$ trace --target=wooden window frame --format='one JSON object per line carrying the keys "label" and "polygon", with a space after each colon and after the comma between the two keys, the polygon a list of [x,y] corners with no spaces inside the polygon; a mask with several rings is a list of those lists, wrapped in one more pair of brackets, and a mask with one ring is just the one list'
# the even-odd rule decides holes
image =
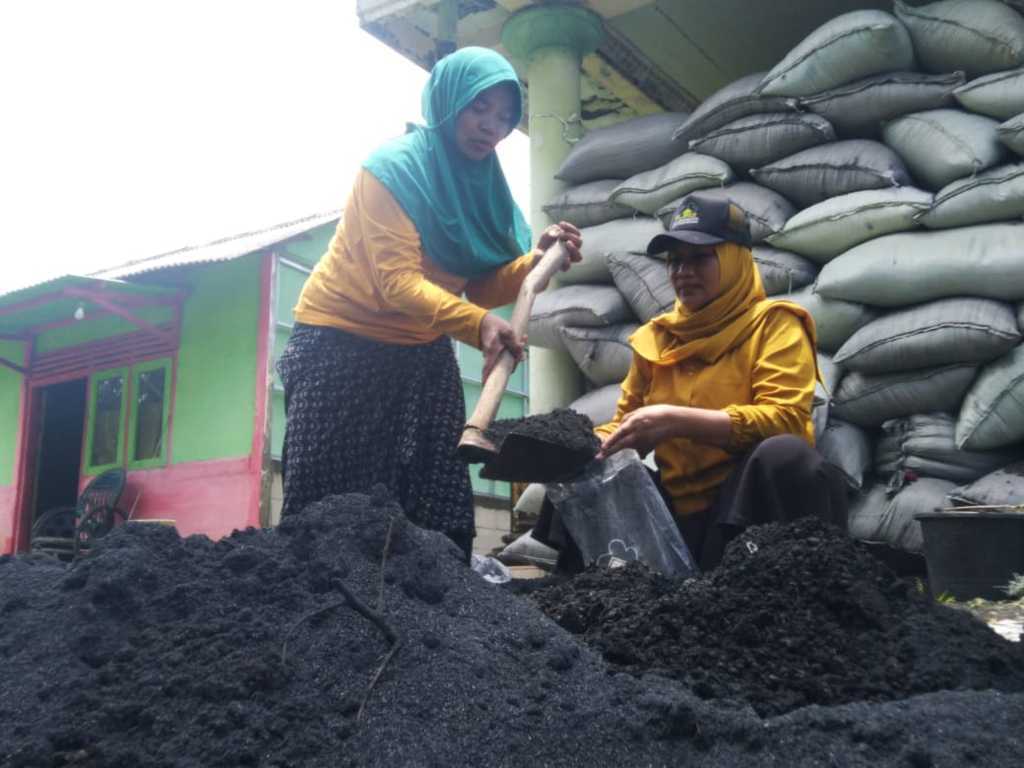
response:
{"label": "wooden window frame", "polygon": [[[154,468],[166,466],[170,424],[169,419],[172,390],[173,361],[169,356],[139,363],[130,367],[131,401],[128,420],[125,426],[129,431],[127,443],[127,466],[129,470]],[[136,447],[138,418],[137,385],[140,374],[155,370],[164,370],[164,393],[162,406],[160,452],[159,456],[148,459],[134,460]]]}
{"label": "wooden window frame", "polygon": [[[96,476],[107,470],[123,466],[123,454],[125,429],[127,424],[127,406],[130,389],[129,381],[131,366],[123,366],[95,372],[89,378],[89,388],[86,413],[87,427],[86,449],[83,459],[83,476]],[[100,383],[120,375],[123,381],[119,419],[115,450],[116,461],[95,466],[92,461],[96,422],[96,407]]]}
{"label": "wooden window frame", "polygon": [[[85,454],[82,463],[82,477],[94,477],[109,469],[124,468],[129,471],[160,468],[168,465],[171,434],[171,406],[175,389],[173,379],[176,372],[175,355],[169,355],[93,372],[88,377],[88,392]],[[155,459],[133,460],[136,440],[137,405],[135,401],[136,381],[140,373],[160,369],[165,371],[165,389],[162,416],[162,428],[161,455]],[[96,422],[95,411],[99,383],[116,375],[122,375],[124,379],[117,444],[117,459],[113,464],[92,465],[92,452]]]}

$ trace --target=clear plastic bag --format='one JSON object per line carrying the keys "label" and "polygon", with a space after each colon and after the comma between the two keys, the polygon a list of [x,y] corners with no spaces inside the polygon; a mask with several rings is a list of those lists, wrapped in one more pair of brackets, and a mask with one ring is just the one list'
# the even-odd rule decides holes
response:
{"label": "clear plastic bag", "polygon": [[594,563],[609,567],[619,567],[631,561],[641,561],[653,570],[671,577],[684,577],[698,574],[698,569],[654,481],[634,450],[617,452],[606,460],[591,462],[581,478],[572,482],[547,484],[548,496],[587,564]]}
{"label": "clear plastic bag", "polygon": [[504,564],[492,557],[481,556],[474,554],[471,557],[471,568],[485,580],[491,583],[498,584],[505,583],[511,580],[511,572]]}

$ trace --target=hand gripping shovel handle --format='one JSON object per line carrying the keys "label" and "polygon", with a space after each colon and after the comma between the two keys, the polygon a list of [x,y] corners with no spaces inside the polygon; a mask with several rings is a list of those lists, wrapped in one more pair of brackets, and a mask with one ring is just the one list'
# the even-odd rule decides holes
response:
{"label": "hand gripping shovel handle", "polygon": [[[551,277],[562,267],[567,256],[564,244],[559,240],[547,250],[522,283],[513,310],[511,325],[517,338],[521,338],[526,331],[532,306],[540,286],[546,286]],[[503,393],[515,364],[515,360],[510,352],[503,350],[483,386],[480,397],[463,434],[462,443],[466,440],[467,432],[474,430],[484,431],[489,427],[497,411]]]}

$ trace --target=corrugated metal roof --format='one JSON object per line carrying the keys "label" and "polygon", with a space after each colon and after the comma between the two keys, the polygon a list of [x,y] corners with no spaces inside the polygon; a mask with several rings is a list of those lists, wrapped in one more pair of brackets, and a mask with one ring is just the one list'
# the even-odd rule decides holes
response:
{"label": "corrugated metal roof", "polygon": [[123,278],[163,269],[188,265],[232,260],[279,243],[340,218],[342,210],[332,210],[257,231],[223,238],[204,245],[191,246],[94,272],[92,276],[108,279]]}

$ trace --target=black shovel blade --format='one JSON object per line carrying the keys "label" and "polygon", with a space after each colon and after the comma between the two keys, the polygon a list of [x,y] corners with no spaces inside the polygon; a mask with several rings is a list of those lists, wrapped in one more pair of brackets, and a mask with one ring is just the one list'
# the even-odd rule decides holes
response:
{"label": "black shovel blade", "polygon": [[506,436],[499,446],[497,454],[489,459],[481,470],[480,476],[485,479],[513,482],[557,482],[570,480],[578,476],[590,461],[594,459],[594,449],[572,449],[563,445],[531,436],[519,434],[513,431]]}

